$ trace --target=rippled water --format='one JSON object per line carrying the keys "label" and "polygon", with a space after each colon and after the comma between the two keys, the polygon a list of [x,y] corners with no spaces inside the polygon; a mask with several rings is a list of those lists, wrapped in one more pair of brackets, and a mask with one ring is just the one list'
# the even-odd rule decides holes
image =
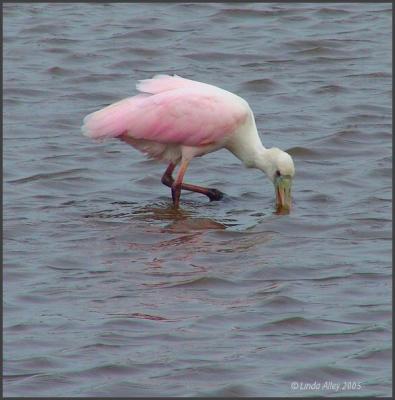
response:
{"label": "rippled water", "polygon": [[[4,4],[4,385],[6,396],[260,396],[342,395],[391,396],[391,279],[392,125],[391,4],[76,4]],[[227,193],[223,201],[209,203],[204,196],[184,192],[180,211],[173,211],[169,189],[159,183],[165,166],[147,159],[130,147],[117,141],[96,144],[81,136],[79,128],[84,115],[134,92],[135,81],[158,73],[172,73],[221,86],[246,98],[254,111],[264,145],[287,149],[295,158],[294,208],[290,216],[273,215],[273,185],[260,172],[246,169],[229,153],[221,151],[193,161],[187,180],[216,188]],[[340,384],[338,391],[324,383]]]}

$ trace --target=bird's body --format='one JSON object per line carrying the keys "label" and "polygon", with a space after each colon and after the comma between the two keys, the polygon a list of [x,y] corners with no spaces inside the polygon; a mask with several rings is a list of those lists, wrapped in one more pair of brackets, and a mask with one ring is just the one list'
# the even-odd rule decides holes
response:
{"label": "bird's body", "polygon": [[[228,149],[248,167],[255,167],[263,170],[270,176],[282,167],[284,175],[294,175],[293,162],[288,154],[278,149],[265,149],[258,134],[253,113],[247,102],[237,95],[212,85],[182,78],[178,76],[158,75],[150,79],[140,81],[136,87],[141,93],[136,96],[124,99],[85,117],[82,129],[83,134],[94,139],[117,138],[135,147],[150,157],[169,162],[169,166],[161,181],[172,187],[173,201],[177,207],[181,188],[206,194],[212,201],[221,198],[220,192],[213,189],[208,189],[182,183],[188,163],[194,158],[224,148]],[[181,160],[181,167],[175,182],[172,177],[171,173]],[[273,165],[272,161],[279,161],[281,165]],[[276,171],[272,171],[274,166]]]}
{"label": "bird's body", "polygon": [[227,146],[235,147],[231,142],[238,139],[234,136],[242,135],[248,130],[252,136],[256,133],[256,140],[260,141],[256,132],[253,114],[247,102],[239,96],[214,86],[178,77],[164,76],[158,76],[138,83],[137,87],[143,94],[122,100],[85,117],[83,129],[85,135],[95,139],[100,139],[116,137],[130,144],[149,156],[153,158],[174,162],[178,162],[182,156],[183,150],[196,156],[200,156]]}

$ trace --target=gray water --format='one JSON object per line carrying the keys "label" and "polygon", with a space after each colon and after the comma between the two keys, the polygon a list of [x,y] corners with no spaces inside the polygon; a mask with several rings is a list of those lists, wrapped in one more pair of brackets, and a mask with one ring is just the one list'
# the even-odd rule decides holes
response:
{"label": "gray water", "polygon": [[[392,125],[391,4],[219,4],[4,4],[4,395],[9,396],[313,396],[391,396],[391,313]],[[83,116],[119,99],[135,94],[135,82],[158,73],[171,73],[217,85],[243,96],[253,108],[264,146],[279,147],[292,153],[297,170],[293,189],[294,207],[290,215],[274,215],[274,191],[271,182],[258,171],[246,169],[225,149],[193,161],[187,175],[189,182],[219,188],[227,196],[218,203],[194,193],[182,193],[180,211],[172,210],[170,190],[159,182],[166,165],[144,158],[137,150],[116,140],[98,144],[80,135]]]}

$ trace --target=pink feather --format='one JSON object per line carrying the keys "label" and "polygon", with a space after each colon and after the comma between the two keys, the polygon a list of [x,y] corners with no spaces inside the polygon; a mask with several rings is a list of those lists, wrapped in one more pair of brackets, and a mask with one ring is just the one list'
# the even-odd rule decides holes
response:
{"label": "pink feather", "polygon": [[191,80],[187,79],[181,77],[176,75],[172,76],[159,74],[150,79],[140,80],[136,86],[137,89],[141,92],[153,94],[157,94],[166,91],[183,88],[190,87],[197,87],[208,86],[212,88],[216,88],[214,86]]}
{"label": "pink feather", "polygon": [[159,75],[151,79],[140,81],[136,88],[144,93],[115,103],[85,117],[82,129],[84,135],[96,139],[126,136],[135,139],[147,140],[165,144],[175,144],[191,146],[201,146],[219,141],[225,136],[230,134],[245,121],[249,114],[249,108],[246,102],[238,96],[214,86],[186,79],[176,76]]}

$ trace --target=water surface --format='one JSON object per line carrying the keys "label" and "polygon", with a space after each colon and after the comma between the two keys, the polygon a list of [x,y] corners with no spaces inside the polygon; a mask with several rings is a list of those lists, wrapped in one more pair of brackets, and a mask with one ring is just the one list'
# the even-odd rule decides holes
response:
{"label": "water surface", "polygon": [[[391,4],[75,4],[4,4],[4,392],[6,396],[283,396],[340,395],[391,396],[391,219],[392,133]],[[294,157],[297,173],[294,184],[294,209],[290,215],[275,216],[273,185],[258,171],[245,169],[229,152],[221,151],[193,161],[187,175],[188,181],[220,189],[227,194],[222,202],[209,202],[204,196],[183,192],[180,211],[172,210],[170,190],[159,183],[165,166],[144,156],[121,142],[93,143],[79,133],[83,116],[134,92],[135,81],[168,72],[217,85],[243,96],[253,108],[264,145],[287,149]],[[320,390],[302,390],[303,384],[320,383]],[[326,381],[341,385],[343,389],[323,388]]]}

